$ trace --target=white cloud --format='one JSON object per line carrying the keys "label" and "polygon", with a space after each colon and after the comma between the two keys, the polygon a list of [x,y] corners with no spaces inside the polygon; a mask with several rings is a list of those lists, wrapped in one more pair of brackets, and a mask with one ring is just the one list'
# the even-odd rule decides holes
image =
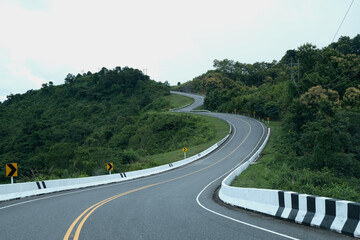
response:
{"label": "white cloud", "polygon": [[[228,58],[244,62],[267,61],[278,59],[289,49],[293,49],[307,42],[315,43],[319,48],[329,44],[351,1],[325,0],[318,1],[256,0],[226,0],[222,1],[206,0],[189,0],[175,1],[155,0],[151,1],[139,0],[104,0],[100,1],[76,0],[38,0],[34,1],[18,0],[0,0],[0,29],[1,33],[0,44],[0,74],[1,95],[15,91],[24,92],[30,88],[37,88],[41,81],[47,82],[51,80],[58,84],[62,82],[68,72],[76,73],[89,70],[93,72],[104,66],[110,68],[117,66],[127,66],[147,69],[149,75],[157,81],[168,81],[173,84],[189,80],[211,68],[213,59]],[[359,31],[360,13],[360,3],[355,1],[339,34],[354,37]],[[19,85],[24,86],[20,91]]]}
{"label": "white cloud", "polygon": [[45,82],[46,80],[40,77],[33,74],[31,70],[31,69],[24,67],[19,64],[13,63],[12,63],[8,65],[8,69],[10,70],[11,75],[18,79],[28,79],[32,85],[36,86],[38,89],[41,85],[41,84]]}

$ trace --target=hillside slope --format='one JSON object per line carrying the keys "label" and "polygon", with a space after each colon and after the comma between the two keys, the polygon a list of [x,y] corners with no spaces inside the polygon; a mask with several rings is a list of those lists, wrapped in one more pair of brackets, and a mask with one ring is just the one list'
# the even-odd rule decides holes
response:
{"label": "hillside slope", "polygon": [[275,156],[267,164],[272,166],[273,171],[266,184],[278,189],[289,190],[311,194],[319,194],[331,197],[360,201],[358,197],[360,192],[360,34],[352,39],[348,37],[341,37],[338,41],[322,49],[307,43],[293,50],[288,50],[281,60],[269,63],[263,62],[257,62],[253,64],[246,64],[226,59],[213,61],[215,70],[210,70],[206,73],[179,87],[180,90],[190,90],[207,94],[204,103],[207,109],[225,112],[235,112],[258,118],[274,120],[281,120],[281,125],[275,146]]}
{"label": "hillside slope", "polygon": [[[40,90],[30,90],[24,94],[9,95],[7,100],[0,105],[0,165],[2,169],[6,163],[14,162],[18,163],[19,175],[16,182],[38,179],[64,178],[102,174],[106,173],[106,162],[113,162],[115,166],[115,171],[125,171],[135,163],[139,166],[147,167],[155,165],[144,157],[182,148],[186,144],[202,144],[215,136],[215,132],[208,122],[198,117],[184,114],[174,114],[167,111],[172,106],[168,98],[169,88],[163,84],[154,81],[137,69],[118,67],[112,70],[104,68],[96,74],[89,73],[75,76],[68,74],[63,85],[55,86],[50,82],[43,85]],[[6,182],[5,174],[0,174],[0,182]]]}

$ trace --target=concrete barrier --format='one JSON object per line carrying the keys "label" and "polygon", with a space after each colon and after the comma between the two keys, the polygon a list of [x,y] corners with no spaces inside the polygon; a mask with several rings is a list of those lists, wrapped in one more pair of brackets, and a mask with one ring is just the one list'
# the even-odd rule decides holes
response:
{"label": "concrete barrier", "polygon": [[275,216],[279,208],[278,201],[278,191],[274,190],[261,189],[249,188],[238,188],[229,186],[225,184],[221,186],[221,190],[219,192],[219,197],[222,201],[226,203],[234,206],[238,206],[246,209],[260,212]]}
{"label": "concrete barrier", "polygon": [[265,146],[271,132],[269,131],[266,139],[260,148],[248,161],[244,163],[228,175],[222,182],[219,192],[219,198],[224,202],[231,205],[263,213],[296,222],[297,223],[327,229],[351,236],[360,238],[360,205],[359,203],[316,196],[287,191],[250,188],[240,188],[230,186],[232,181],[247,168],[250,164],[256,160]]}
{"label": "concrete barrier", "polygon": [[61,191],[88,187],[124,181],[148,176],[171,170],[191,163],[204,157],[219,147],[228,139],[232,132],[231,124],[229,134],[220,141],[209,148],[200,153],[186,159],[168,164],[163,165],[152,168],[122,173],[118,173],[114,174],[80,178],[76,178],[52,180],[10,184],[0,184],[0,201],[3,201],[31,196]]}

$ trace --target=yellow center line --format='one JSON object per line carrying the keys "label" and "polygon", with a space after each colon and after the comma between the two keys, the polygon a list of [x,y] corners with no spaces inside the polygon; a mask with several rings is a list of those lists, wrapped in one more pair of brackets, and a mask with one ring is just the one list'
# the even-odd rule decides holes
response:
{"label": "yellow center line", "polygon": [[132,190],[129,191],[115,196],[110,198],[106,201],[105,201],[100,204],[99,204],[90,211],[83,219],[80,223],[75,233],[74,239],[78,239],[80,234],[80,232],[84,224],[87,219],[96,209],[105,204],[115,199],[128,194],[145,189],[154,186],[158,184],[152,184],[144,187],[139,188]]}
{"label": "yellow center line", "polygon": [[248,133],[241,143],[232,151],[227,155],[221,159],[214,163],[208,166],[193,172],[174,178],[160,182],[135,189],[119,194],[101,201],[93,205],[87,209],[80,215],[76,218],[74,222],[71,224],[64,237],[63,240],[67,240],[69,239],[72,232],[76,225],[82,217],[86,214],[86,216],[82,219],[77,228],[73,239],[78,240],[80,235],[81,230],[84,224],[89,217],[96,209],[105,204],[113,200],[125,195],[152,187],[166,183],[178,180],[191,175],[198,173],[216,165],[223,161],[231,155],[237,150],[240,148],[250,135],[251,131],[252,133],[252,128],[250,124],[246,121],[242,119],[239,119],[242,121],[246,123],[249,127],[249,131]]}
{"label": "yellow center line", "polygon": [[[108,201],[110,198],[108,198],[93,205],[87,209],[80,215],[76,218],[76,219],[71,225],[66,233],[64,237],[64,240],[67,239],[69,239],[71,233],[73,229],[77,223],[82,217],[84,215],[90,210],[95,207],[103,203],[104,202]],[[115,196],[111,197],[112,198],[115,198],[113,197]]]}

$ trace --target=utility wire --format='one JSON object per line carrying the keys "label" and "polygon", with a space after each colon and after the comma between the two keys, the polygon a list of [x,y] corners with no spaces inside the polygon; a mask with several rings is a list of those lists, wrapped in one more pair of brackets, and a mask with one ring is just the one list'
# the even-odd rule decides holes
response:
{"label": "utility wire", "polygon": [[354,1],[355,0],[352,0],[352,1],[343,19],[342,20],[342,21],[335,34],[331,42],[334,42],[334,40],[340,29],[349,11]]}

